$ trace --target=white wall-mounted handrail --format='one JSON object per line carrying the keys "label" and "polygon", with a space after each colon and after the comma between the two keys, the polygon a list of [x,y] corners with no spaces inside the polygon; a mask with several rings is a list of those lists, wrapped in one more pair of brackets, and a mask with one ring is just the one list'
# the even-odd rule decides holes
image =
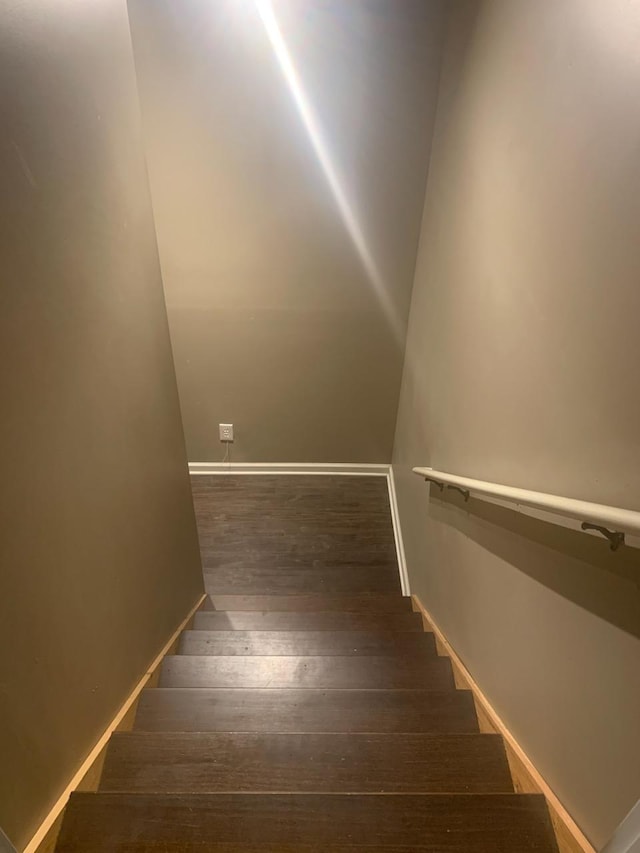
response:
{"label": "white wall-mounted handrail", "polygon": [[625,533],[636,536],[640,535],[640,512],[636,511],[508,486],[487,481],[463,477],[424,467],[415,467],[414,473],[439,486],[453,488],[463,493],[467,500],[469,495],[493,498],[576,519],[583,523],[583,529],[590,529],[588,525],[593,525],[611,541],[613,551],[623,542]]}

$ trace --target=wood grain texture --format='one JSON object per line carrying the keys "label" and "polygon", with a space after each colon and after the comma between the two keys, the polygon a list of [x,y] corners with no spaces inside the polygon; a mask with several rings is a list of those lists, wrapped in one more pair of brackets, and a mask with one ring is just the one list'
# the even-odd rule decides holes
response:
{"label": "wood grain texture", "polygon": [[361,476],[275,476],[228,475],[224,476],[199,476],[191,479],[204,568],[257,565],[375,566],[396,567],[396,558],[386,478]]}
{"label": "wood grain texture", "polygon": [[230,793],[235,792],[432,793],[436,792],[483,793],[514,792],[502,739],[498,736],[478,734],[450,735],[416,734],[322,734],[144,733],[114,735],[110,744],[100,789],[104,791]]}
{"label": "wood grain texture", "polygon": [[301,612],[330,611],[378,613],[399,613],[412,611],[412,602],[410,597],[396,594],[325,595],[207,595],[201,606],[202,611],[222,610],[237,611],[294,611]]}
{"label": "wood grain texture", "polygon": [[285,795],[218,794],[162,795],[99,793],[73,795],[59,840],[58,853],[160,853],[219,853],[275,853],[279,851],[302,853],[348,853],[358,851],[453,853],[555,853],[555,843],[543,797],[532,795],[500,794],[355,795],[323,794]]}
{"label": "wood grain texture", "polygon": [[296,476],[194,476],[192,484],[204,571],[205,589],[211,595],[342,595],[351,596],[401,593],[386,481],[384,477]]}
{"label": "wood grain texture", "polygon": [[274,566],[252,565],[242,562],[237,565],[221,565],[214,569],[204,568],[205,591],[210,595],[231,594],[277,595],[330,594],[359,595],[374,594],[401,594],[400,581],[397,568],[371,565],[315,565],[308,563],[296,566],[280,561]]}
{"label": "wood grain texture", "polygon": [[306,656],[216,656],[178,655],[166,658],[162,667],[158,687],[261,688],[349,688],[410,689],[421,688],[437,690],[454,689],[453,672],[448,658],[410,655],[385,656]]}
{"label": "wood grain texture", "polygon": [[179,647],[179,654],[214,655],[277,655],[282,656],[321,655],[325,656],[410,654],[436,656],[434,635],[426,633],[371,632],[295,631],[200,631],[183,631]]}
{"label": "wood grain texture", "polygon": [[470,733],[479,731],[472,696],[469,692],[452,690],[444,692],[423,690],[259,689],[154,688],[144,692],[140,699],[134,728],[138,731],[182,731],[361,732],[384,733],[401,732]]}
{"label": "wood grain texture", "polygon": [[325,612],[262,612],[228,611],[226,612],[201,612],[196,615],[193,625],[194,630],[291,631],[370,631],[423,632],[422,617],[417,613],[390,614]]}

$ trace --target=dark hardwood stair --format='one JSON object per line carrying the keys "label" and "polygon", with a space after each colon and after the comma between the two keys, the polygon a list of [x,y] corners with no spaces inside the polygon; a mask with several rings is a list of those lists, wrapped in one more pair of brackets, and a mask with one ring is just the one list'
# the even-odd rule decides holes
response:
{"label": "dark hardwood stair", "polygon": [[411,598],[397,594],[381,594],[369,593],[358,595],[321,595],[317,594],[303,595],[253,595],[249,594],[231,595],[208,595],[200,607],[201,611],[221,610],[228,611],[257,611],[300,612],[329,611],[377,613],[399,613],[412,611]]}
{"label": "dark hardwood stair", "polygon": [[221,631],[190,630],[183,632],[179,646],[180,654],[211,655],[245,655],[262,656],[266,655],[323,656],[410,654],[421,654],[434,657],[436,653],[434,636],[430,633],[421,633],[381,631]]}
{"label": "dark hardwood stair", "polygon": [[57,848],[60,853],[107,853],[115,850],[130,853],[272,853],[347,853],[365,851],[441,853],[448,850],[457,853],[539,853],[554,850],[554,838],[544,798],[538,795],[508,794],[345,795],[341,794],[284,795],[280,794],[183,794],[77,793],[72,796]]}
{"label": "dark hardwood stair", "polygon": [[423,631],[421,619],[401,592],[385,479],[377,477],[222,477],[194,477],[194,496],[208,595],[174,653],[163,660],[156,685],[141,692],[132,731],[115,733],[109,742],[98,792],[71,795],[56,848],[61,853],[396,853],[558,853],[544,798],[515,793],[501,736],[480,733],[472,693],[456,689],[450,658],[438,656],[433,634]]}
{"label": "dark hardwood stair", "polygon": [[453,671],[449,658],[428,655],[401,654],[394,656],[253,656],[175,655],[166,657],[162,665],[158,687],[259,688],[350,688],[411,689],[420,688],[438,690],[448,690],[454,687]]}
{"label": "dark hardwood stair", "polygon": [[355,734],[193,733],[158,733],[134,732],[117,734],[111,739],[100,785],[102,791],[184,793],[282,792],[315,793],[504,793],[514,791],[502,738],[496,735],[466,734]]}
{"label": "dark hardwood stair", "polygon": [[303,565],[291,566],[284,563],[280,565],[256,565],[250,566],[224,565],[204,568],[205,591],[211,595],[250,594],[256,595],[287,594],[296,595],[313,594],[326,595],[340,594],[354,596],[373,593],[401,595],[400,583],[396,568],[390,565],[315,566]]}
{"label": "dark hardwood stair", "polygon": [[274,631],[366,631],[423,632],[422,617],[417,613],[392,614],[335,612],[327,611],[305,612],[277,612],[219,611],[217,612],[200,612],[195,615],[193,628],[197,630]]}
{"label": "dark hardwood stair", "polygon": [[391,690],[329,689],[257,689],[158,688],[144,691],[139,701],[134,729],[148,731],[377,732],[478,732],[478,725],[472,694],[468,691]]}

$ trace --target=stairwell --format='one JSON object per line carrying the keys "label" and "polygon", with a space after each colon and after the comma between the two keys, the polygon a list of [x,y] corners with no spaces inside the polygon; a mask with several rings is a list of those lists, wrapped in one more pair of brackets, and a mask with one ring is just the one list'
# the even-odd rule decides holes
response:
{"label": "stairwell", "polygon": [[283,476],[194,477],[193,487],[208,598],[180,640],[178,653],[164,659],[157,686],[143,691],[132,731],[112,735],[98,791],[71,795],[56,848],[61,853],[116,851],[170,853],[313,851],[428,851],[432,853],[514,853],[557,850],[546,804],[542,796],[515,793],[500,736],[480,733],[471,692],[455,688],[450,659],[438,655],[433,635],[423,630],[421,617],[401,593],[386,486],[382,477]]}

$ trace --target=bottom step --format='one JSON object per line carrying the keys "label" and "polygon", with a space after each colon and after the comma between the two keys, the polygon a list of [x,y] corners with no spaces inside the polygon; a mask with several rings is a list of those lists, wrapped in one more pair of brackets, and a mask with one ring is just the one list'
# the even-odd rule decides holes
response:
{"label": "bottom step", "polygon": [[70,797],[56,851],[62,853],[157,853],[161,850],[179,853],[217,853],[349,853],[363,849],[393,853],[410,850],[425,853],[558,853],[544,797],[537,795],[498,794],[484,795],[237,795],[163,795],[75,793]]}

